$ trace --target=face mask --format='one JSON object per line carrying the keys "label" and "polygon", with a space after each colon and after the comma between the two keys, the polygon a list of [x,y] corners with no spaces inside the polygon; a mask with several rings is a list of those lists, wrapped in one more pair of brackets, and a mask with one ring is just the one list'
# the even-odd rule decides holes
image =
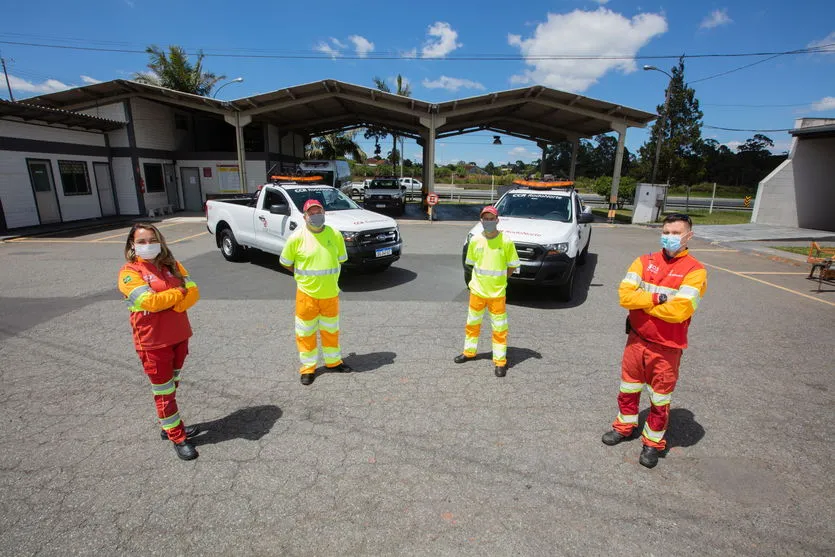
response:
{"label": "face mask", "polygon": [[483,229],[486,233],[493,233],[497,231],[498,220],[483,220],[481,221]]}
{"label": "face mask", "polygon": [[678,252],[681,248],[681,236],[677,235],[662,235],[660,240],[661,246],[664,249],[669,253],[674,253]]}
{"label": "face mask", "polygon": [[308,215],[309,223],[313,228],[320,228],[324,226],[325,222],[325,213],[314,214]]}
{"label": "face mask", "polygon": [[156,258],[161,252],[161,244],[157,243],[153,243],[149,244],[134,244],[134,250],[136,255],[146,260],[152,260]]}

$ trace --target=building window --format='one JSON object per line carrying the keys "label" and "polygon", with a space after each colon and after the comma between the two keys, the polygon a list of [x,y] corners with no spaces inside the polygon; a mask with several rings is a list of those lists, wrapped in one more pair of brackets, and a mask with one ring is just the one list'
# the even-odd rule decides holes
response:
{"label": "building window", "polygon": [[178,130],[183,130],[187,131],[189,129],[188,122],[188,118],[186,115],[179,113],[175,113],[174,116],[175,128]]}
{"label": "building window", "polygon": [[146,163],[144,164],[145,178],[146,193],[158,193],[165,192],[163,169],[161,164]]}
{"label": "building window", "polygon": [[59,170],[63,188],[64,196],[85,195],[92,195],[86,162],[80,161],[58,161]]}

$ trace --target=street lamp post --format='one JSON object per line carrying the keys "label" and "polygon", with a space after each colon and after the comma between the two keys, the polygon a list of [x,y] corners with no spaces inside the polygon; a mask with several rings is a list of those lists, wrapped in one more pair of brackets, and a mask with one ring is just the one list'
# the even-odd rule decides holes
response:
{"label": "street lamp post", "polygon": [[244,77],[238,77],[225,83],[216,89],[212,97],[215,98],[222,88],[233,83],[240,83],[244,81]]}
{"label": "street lamp post", "polygon": [[664,113],[662,119],[659,121],[658,136],[656,140],[656,149],[651,178],[651,184],[655,184],[657,168],[660,156],[660,152],[664,129],[664,120],[668,118],[669,101],[670,101],[673,82],[673,76],[665,71],[650,65],[644,65],[642,70],[649,71],[658,71],[665,74],[670,78],[665,97],[665,101],[663,111]]}

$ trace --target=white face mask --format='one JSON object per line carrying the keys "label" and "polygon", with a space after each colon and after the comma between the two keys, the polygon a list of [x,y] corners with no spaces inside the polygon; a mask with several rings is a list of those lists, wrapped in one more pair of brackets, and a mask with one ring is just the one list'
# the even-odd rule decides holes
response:
{"label": "white face mask", "polygon": [[161,252],[161,244],[157,243],[153,243],[149,244],[134,244],[134,250],[136,255],[146,260],[152,260],[156,258]]}

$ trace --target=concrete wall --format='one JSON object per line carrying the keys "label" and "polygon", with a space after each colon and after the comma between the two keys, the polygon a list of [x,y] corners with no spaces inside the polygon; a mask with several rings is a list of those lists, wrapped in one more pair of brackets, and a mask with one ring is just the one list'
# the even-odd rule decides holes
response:
{"label": "concrete wall", "polygon": [[[206,194],[217,194],[221,193],[221,187],[220,176],[217,166],[237,166],[237,159],[231,159],[225,160],[177,160],[177,169],[178,179],[181,175],[180,168],[187,167],[195,167],[199,169],[200,175],[200,183],[204,202],[206,198]],[[252,192],[256,191],[257,187],[264,184],[267,170],[265,161],[251,161],[246,161],[247,185],[246,192]],[[206,177],[204,171],[206,168],[210,169],[211,177]],[[181,190],[181,198],[183,199]]]}
{"label": "concrete wall", "polygon": [[795,195],[798,227],[835,231],[835,138],[800,138],[793,159]]}
{"label": "concrete wall", "polygon": [[97,132],[90,132],[43,124],[39,124],[35,121],[24,122],[7,119],[0,119],[0,136],[4,137],[66,143],[105,147],[104,134]]}
{"label": "concrete wall", "polygon": [[175,151],[177,149],[179,135],[175,132],[174,111],[171,107],[140,98],[132,98],[130,102],[134,126],[137,148],[144,148]]}
{"label": "concrete wall", "polygon": [[795,201],[795,190],[793,166],[793,159],[787,159],[760,182],[752,215],[751,222],[782,226],[797,227],[797,209]]}

